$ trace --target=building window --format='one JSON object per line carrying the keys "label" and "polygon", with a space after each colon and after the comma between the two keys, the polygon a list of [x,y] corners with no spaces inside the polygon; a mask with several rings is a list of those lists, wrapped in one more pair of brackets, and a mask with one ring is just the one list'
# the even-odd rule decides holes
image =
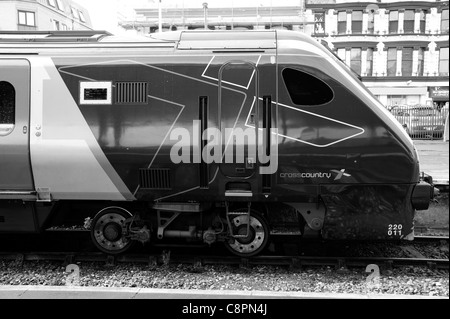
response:
{"label": "building window", "polygon": [[60,11],[64,11],[64,5],[62,1],[63,0],[57,0],[57,4],[58,8]]}
{"label": "building window", "polygon": [[79,17],[78,12],[75,8],[71,7],[72,16],[76,19],[79,20]]}
{"label": "building window", "polygon": [[387,76],[394,76],[396,75],[397,61],[397,49],[395,48],[388,48],[387,55]]}
{"label": "building window", "polygon": [[413,10],[405,10],[404,15],[404,23],[403,27],[404,33],[414,33],[415,31],[414,25],[415,23],[415,11]]}
{"label": "building window", "polygon": [[367,76],[372,76],[373,72],[373,51],[375,51],[371,48],[368,48],[367,51],[367,57],[366,72]]}
{"label": "building window", "polygon": [[402,47],[402,76],[410,76],[412,75],[413,55],[413,48],[408,48],[404,47],[403,49]]}
{"label": "building window", "polygon": [[299,105],[310,105],[308,106],[322,105],[330,102],[334,96],[333,92],[327,84],[315,76],[305,72],[296,69],[286,68],[282,72],[285,85],[294,104]]}
{"label": "building window", "polygon": [[19,25],[32,26],[36,26],[35,21],[35,14],[34,12],[22,11],[18,11],[18,17]]}
{"label": "building window", "polygon": [[86,22],[86,20],[82,11],[79,11],[79,15],[80,19],[82,22]]}
{"label": "building window", "polygon": [[0,81],[0,125],[9,124],[15,124],[15,90],[12,84],[4,81]]}
{"label": "building window", "polygon": [[441,15],[441,33],[449,33],[449,9],[444,9],[446,10],[442,10]]}
{"label": "building window", "polygon": [[390,11],[389,14],[389,33],[398,33],[398,11]]}
{"label": "building window", "polygon": [[345,11],[341,11],[339,12],[338,13],[338,34],[346,34],[347,28],[347,12]]}
{"label": "building window", "polygon": [[362,25],[363,15],[363,11],[352,11],[352,16],[351,14],[352,22],[352,33],[362,33]]}
{"label": "building window", "polygon": [[48,4],[53,7],[56,8],[56,5],[55,0],[48,0]]}
{"label": "building window", "polygon": [[449,47],[445,47],[447,48],[440,48],[439,61],[439,75],[444,76],[448,76],[449,74]]}
{"label": "building window", "polygon": [[343,61],[345,64],[346,58],[346,49],[344,48],[340,48],[338,49],[337,50],[337,55],[341,61]]}
{"label": "building window", "polygon": [[373,34],[374,32],[374,21],[375,13],[369,12],[368,15],[368,30],[367,28],[368,33]]}
{"label": "building window", "polygon": [[417,76],[423,76],[424,66],[424,53],[425,49],[423,48],[419,48],[418,51],[418,59],[417,72]]}
{"label": "building window", "polygon": [[53,29],[56,30],[60,30],[60,22],[56,20],[53,20]]}
{"label": "building window", "polygon": [[317,34],[321,34],[325,33],[325,13],[321,12],[322,13],[315,13],[314,16],[314,33]]}
{"label": "building window", "polygon": [[352,48],[351,51],[351,57],[350,66],[352,70],[356,73],[360,75],[361,73],[361,48]]}
{"label": "building window", "polygon": [[420,13],[420,33],[425,33],[426,19],[426,12],[423,10],[421,10]]}

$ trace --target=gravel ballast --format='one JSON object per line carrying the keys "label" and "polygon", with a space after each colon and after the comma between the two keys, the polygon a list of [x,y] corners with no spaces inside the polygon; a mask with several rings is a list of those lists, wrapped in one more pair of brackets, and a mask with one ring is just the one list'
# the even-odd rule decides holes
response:
{"label": "gravel ballast", "polygon": [[373,275],[366,273],[364,269],[360,268],[338,271],[331,267],[292,269],[285,267],[259,266],[250,268],[243,268],[227,266],[211,266],[195,267],[191,265],[172,265],[152,267],[139,264],[124,264],[108,267],[101,263],[78,263],[79,277],[66,271],[66,267],[60,263],[50,262],[25,262],[19,267],[14,261],[0,261],[0,285],[62,286],[71,285],[86,287],[117,287],[140,288],[173,289],[261,291],[363,294],[386,294],[432,296],[449,297],[449,275],[448,270],[439,270],[422,267],[409,267],[395,268],[391,270],[381,270],[379,275],[372,279]]}

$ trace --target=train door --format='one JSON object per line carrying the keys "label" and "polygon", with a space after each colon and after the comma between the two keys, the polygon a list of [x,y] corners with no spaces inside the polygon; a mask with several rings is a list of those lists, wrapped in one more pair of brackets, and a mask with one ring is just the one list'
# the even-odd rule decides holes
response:
{"label": "train door", "polygon": [[230,61],[222,66],[219,72],[219,130],[221,134],[223,159],[220,164],[220,169],[223,175],[230,178],[238,178],[247,179],[254,176],[258,167],[257,158],[258,137],[256,133],[258,126],[258,110],[257,106],[258,86],[258,73],[255,65],[249,62],[239,61]]}
{"label": "train door", "polygon": [[14,59],[0,59],[0,192],[12,192],[29,191],[33,190],[33,183],[30,160],[29,135],[29,111],[30,106],[29,102],[30,86],[30,66],[27,60]]}
{"label": "train door", "polygon": [[246,61],[238,60],[231,60],[223,64],[219,72],[219,123],[222,141],[223,160],[220,165],[220,170],[228,182],[225,190],[245,190],[251,193],[270,193],[271,187],[271,174],[260,174],[269,163],[260,156],[264,153],[270,157],[271,136],[270,131],[276,121],[276,113],[274,105],[276,105],[276,65],[274,56],[264,55],[256,55],[252,57],[248,57]]}

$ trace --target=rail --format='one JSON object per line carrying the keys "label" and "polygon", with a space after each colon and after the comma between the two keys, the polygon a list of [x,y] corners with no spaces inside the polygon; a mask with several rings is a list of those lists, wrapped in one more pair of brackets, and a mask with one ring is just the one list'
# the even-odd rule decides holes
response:
{"label": "rail", "polygon": [[96,262],[105,263],[106,266],[113,266],[119,263],[142,263],[147,264],[151,267],[164,266],[171,264],[192,264],[196,267],[202,267],[206,265],[234,265],[245,268],[258,265],[287,266],[292,268],[332,266],[339,270],[349,267],[365,267],[370,264],[382,265],[387,268],[399,266],[426,266],[433,269],[449,269],[449,259],[416,258],[376,257],[334,257],[312,256],[260,256],[249,258],[213,256],[171,255],[169,259],[163,255],[150,255],[146,254],[132,255],[125,255],[113,256],[100,253],[58,252],[20,253],[10,252],[12,253],[0,253],[0,260],[7,260],[14,261],[18,267],[25,261],[58,261],[63,262],[68,265],[80,262]]}

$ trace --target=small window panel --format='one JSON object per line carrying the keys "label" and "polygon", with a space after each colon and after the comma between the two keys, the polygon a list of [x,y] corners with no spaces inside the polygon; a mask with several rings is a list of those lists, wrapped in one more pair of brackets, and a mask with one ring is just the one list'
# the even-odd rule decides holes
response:
{"label": "small window panel", "polygon": [[16,94],[13,85],[8,82],[0,81],[0,136],[5,136],[9,134],[13,131],[15,124],[15,96]]}
{"label": "small window panel", "polygon": [[112,82],[80,82],[80,105],[112,105],[111,100]]}
{"label": "small window panel", "polygon": [[57,7],[56,6],[55,0],[48,0],[49,5],[53,7]]}

